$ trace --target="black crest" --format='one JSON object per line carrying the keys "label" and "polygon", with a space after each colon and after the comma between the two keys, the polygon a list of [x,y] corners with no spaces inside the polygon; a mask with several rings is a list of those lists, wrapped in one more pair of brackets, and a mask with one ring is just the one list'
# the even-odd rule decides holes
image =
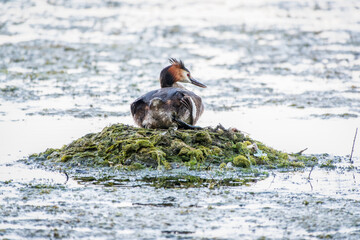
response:
{"label": "black crest", "polygon": [[182,69],[187,70],[185,67],[184,63],[180,60],[178,61],[177,59],[173,58],[169,58],[169,62],[173,65],[177,65]]}

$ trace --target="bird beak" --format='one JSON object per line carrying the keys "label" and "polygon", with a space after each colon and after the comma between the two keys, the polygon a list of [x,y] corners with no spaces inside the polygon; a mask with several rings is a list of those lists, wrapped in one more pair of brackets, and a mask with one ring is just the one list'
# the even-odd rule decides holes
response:
{"label": "bird beak", "polygon": [[192,78],[190,78],[190,82],[195,85],[199,87],[206,88],[207,86]]}

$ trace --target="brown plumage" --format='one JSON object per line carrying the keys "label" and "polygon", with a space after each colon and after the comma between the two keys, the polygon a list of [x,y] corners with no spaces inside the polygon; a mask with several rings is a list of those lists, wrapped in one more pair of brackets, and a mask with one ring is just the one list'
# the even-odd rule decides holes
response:
{"label": "brown plumage", "polygon": [[189,71],[181,60],[179,61],[172,58],[169,60],[171,64],[163,69],[160,74],[160,81],[161,89],[151,91],[135,100],[131,105],[131,112],[134,119],[135,123],[141,127],[148,128],[168,128],[175,125],[186,128],[198,128],[194,126],[203,112],[204,109],[201,98],[194,93],[186,89],[178,83],[180,82],[187,83],[191,83],[197,86],[205,88],[206,86],[192,78]]}

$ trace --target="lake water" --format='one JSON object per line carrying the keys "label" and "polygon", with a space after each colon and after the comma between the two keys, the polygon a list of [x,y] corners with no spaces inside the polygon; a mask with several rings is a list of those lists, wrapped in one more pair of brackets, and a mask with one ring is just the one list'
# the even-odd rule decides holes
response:
{"label": "lake water", "polygon": [[[359,170],[348,171],[348,156],[351,152],[355,131],[360,125],[360,2],[355,0],[305,1],[262,0],[256,1],[185,1],[177,2],[151,1],[0,1],[0,217],[0,236],[11,239],[34,238],[97,238],[101,239],[122,238],[220,238],[298,238],[305,239],[327,237],[356,239],[360,237],[359,200]],[[72,179],[64,186],[64,175],[56,172],[22,165],[17,160],[50,147],[59,147],[90,132],[96,132],[113,123],[134,124],[128,107],[135,98],[159,86],[158,76],[170,57],[182,59],[195,78],[209,87],[205,89],[188,86],[204,99],[205,111],[197,125],[204,126],[216,126],[219,122],[226,127],[235,127],[272,147],[289,152],[297,152],[308,147],[305,153],[312,154],[326,153],[342,157],[337,170],[313,169],[311,187],[308,180],[309,171],[284,173],[274,171],[270,177],[249,186],[228,187],[212,190],[206,188],[173,190],[156,189],[148,186],[113,188],[80,184]],[[360,131],[352,154],[357,167],[360,159]],[[171,207],[158,207],[165,202]]]}

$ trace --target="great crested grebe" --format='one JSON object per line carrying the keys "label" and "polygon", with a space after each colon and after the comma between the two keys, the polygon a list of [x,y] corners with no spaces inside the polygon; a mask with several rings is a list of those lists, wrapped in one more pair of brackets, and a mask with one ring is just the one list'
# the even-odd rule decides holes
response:
{"label": "great crested grebe", "polygon": [[175,125],[181,128],[200,128],[195,126],[194,126],[203,112],[204,108],[201,98],[194,93],[184,88],[179,82],[184,83],[191,83],[202,88],[206,88],[205,85],[192,78],[189,70],[185,67],[184,63],[173,58],[169,59],[171,65],[163,69],[160,74],[160,89],[151,91],[135,100],[131,105],[131,112],[134,119],[135,123],[141,127],[148,128],[168,128]]}

